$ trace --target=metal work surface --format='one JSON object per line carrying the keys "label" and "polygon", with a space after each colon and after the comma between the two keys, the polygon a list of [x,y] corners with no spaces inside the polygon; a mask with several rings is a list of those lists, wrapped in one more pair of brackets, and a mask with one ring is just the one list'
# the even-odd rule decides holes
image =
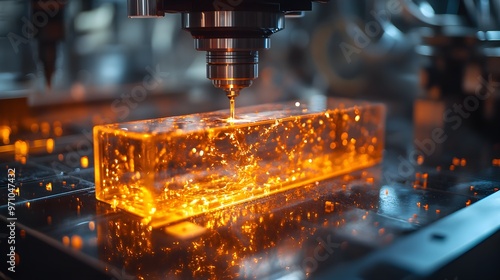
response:
{"label": "metal work surface", "polygon": [[[2,153],[2,169],[15,168],[17,194],[15,198],[16,250],[18,257],[15,279],[27,279],[43,273],[58,278],[69,275],[73,278],[132,279],[301,279],[308,277],[312,279],[347,279],[470,279],[463,276],[465,271],[476,268],[465,265],[453,266],[453,261],[475,247],[480,248],[483,264],[489,259],[498,260],[498,239],[500,205],[497,191],[500,186],[500,168],[489,163],[485,169],[459,160],[440,167],[404,163],[404,144],[412,128],[409,122],[398,119],[389,119],[386,134],[386,149],[383,164],[325,181],[280,193],[272,196],[192,218],[172,226],[154,229],[142,223],[140,219],[95,200],[93,158],[88,165],[69,170],[59,156],[71,157],[68,146],[82,144],[81,138],[70,135],[58,137],[52,153],[29,154],[25,165],[12,160],[13,152]],[[3,176],[1,190],[1,220],[7,224],[7,177]],[[489,270],[483,268],[482,278],[496,279],[498,268],[491,265]],[[483,248],[477,245],[486,240],[495,244]]]}

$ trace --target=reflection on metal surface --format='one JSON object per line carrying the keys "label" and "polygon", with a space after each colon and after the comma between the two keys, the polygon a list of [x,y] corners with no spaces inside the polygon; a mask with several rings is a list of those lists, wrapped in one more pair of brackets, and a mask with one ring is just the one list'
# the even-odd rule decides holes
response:
{"label": "reflection on metal surface", "polygon": [[[304,279],[312,270],[308,261],[320,250],[322,256],[333,250],[332,259],[350,258],[346,250],[357,245],[340,241],[359,235],[367,242],[380,242],[380,247],[391,242],[394,230],[378,217],[363,210],[352,209],[351,205],[365,209],[373,209],[377,203],[377,192],[373,192],[374,184],[367,181],[381,175],[375,171],[369,172],[365,171],[287,191],[277,195],[211,212],[165,228],[154,229],[139,219],[126,215],[118,215],[107,205],[98,203],[97,212],[101,217],[105,216],[110,218],[96,222],[100,258],[111,266],[124,266],[123,270],[129,275],[133,275],[139,279],[260,279],[267,277],[274,279],[290,274],[297,275],[299,279]],[[161,270],[157,264],[162,263]],[[332,211],[333,204],[336,208]]]}
{"label": "reflection on metal surface", "polygon": [[[9,163],[9,167],[15,167],[20,183],[17,209],[28,238],[35,232],[43,235],[48,242],[70,255],[76,254],[90,261],[106,274],[102,279],[270,279],[306,279],[319,279],[331,269],[345,270],[345,266],[355,266],[354,271],[361,272],[356,265],[375,253],[384,251],[437,221],[463,208],[474,210],[475,202],[499,190],[498,167],[489,166],[483,175],[496,176],[494,181],[478,180],[481,174],[468,172],[473,166],[467,157],[467,166],[458,166],[455,171],[417,166],[412,174],[387,184],[383,179],[387,173],[396,173],[397,158],[388,149],[383,164],[305,186],[187,219],[179,224],[173,224],[174,234],[164,228],[154,229],[134,216],[95,200],[93,184],[92,160],[87,169],[65,175],[54,175],[54,171],[41,168],[57,160],[62,141],[56,141],[55,153],[41,157],[30,155],[27,164]],[[35,254],[47,246],[28,247],[26,253],[20,252],[20,257],[24,264],[34,263],[51,265],[55,260]],[[80,271],[75,271],[66,255],[58,263],[65,264],[57,268],[63,276],[84,274],[88,269],[81,260],[74,264]],[[35,279],[40,270],[19,270],[22,279]],[[413,247],[426,247],[433,240],[424,235],[419,241],[412,240]],[[482,212],[473,219],[487,223]],[[197,228],[199,232],[195,234],[183,229]],[[409,252],[405,250],[394,254],[394,258]],[[52,183],[52,192],[45,189],[48,183]],[[34,253],[36,257],[31,263],[27,258]],[[398,268],[389,268],[381,272],[387,273]],[[5,189],[0,199],[7,198]],[[69,158],[72,154],[64,153],[64,158]],[[337,277],[336,279],[353,279],[348,277]],[[499,159],[498,154],[493,154],[493,159]],[[329,274],[322,279],[333,279]],[[88,279],[101,279],[98,277],[84,277]],[[448,236],[463,232],[458,230]],[[483,252],[491,253],[490,247]],[[6,205],[6,199],[0,203]]]}
{"label": "reflection on metal surface", "polygon": [[241,109],[241,119],[226,119],[226,111],[94,127],[94,137],[96,168],[96,198],[145,218],[155,226],[170,223],[203,213],[261,197],[284,190],[311,183],[378,163],[382,159],[385,107],[380,104],[356,102],[346,100],[326,99],[320,104],[314,101],[310,104],[297,102],[293,103],[265,105]]}
{"label": "reflection on metal surface", "polygon": [[29,148],[29,147],[28,143],[25,141],[19,140],[17,141],[16,141],[14,145],[15,153],[15,160],[25,165],[28,154]]}
{"label": "reflection on metal surface", "polygon": [[87,156],[84,156],[80,158],[80,164],[82,168],[87,168],[89,164],[89,160]]}
{"label": "reflection on metal surface", "polygon": [[9,126],[0,126],[0,136],[2,139],[3,144],[6,145],[10,143],[10,138],[11,130]]}

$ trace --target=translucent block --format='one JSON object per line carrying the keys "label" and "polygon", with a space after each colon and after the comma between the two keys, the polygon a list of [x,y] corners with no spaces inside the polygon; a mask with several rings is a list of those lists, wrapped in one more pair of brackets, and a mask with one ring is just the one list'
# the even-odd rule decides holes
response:
{"label": "translucent block", "polygon": [[98,126],[94,130],[96,198],[144,218],[154,226],[158,226],[175,222],[200,214],[325,179],[376,164],[382,159],[384,138],[385,107],[381,104],[339,99],[315,98],[310,101],[261,105],[237,109],[237,119],[229,121],[227,110],[214,112]]}

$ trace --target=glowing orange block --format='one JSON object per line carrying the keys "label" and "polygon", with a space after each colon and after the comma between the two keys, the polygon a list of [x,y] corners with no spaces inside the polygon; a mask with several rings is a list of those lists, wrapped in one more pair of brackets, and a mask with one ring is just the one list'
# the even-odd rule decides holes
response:
{"label": "glowing orange block", "polygon": [[227,120],[228,112],[222,111],[125,123],[96,126],[94,132],[96,195],[97,199],[145,218],[154,226],[172,223],[196,215],[314,182],[376,164],[382,159],[385,116],[385,108],[382,104],[361,102],[338,99],[315,98],[308,102],[297,102],[263,105],[237,109],[237,120]]}

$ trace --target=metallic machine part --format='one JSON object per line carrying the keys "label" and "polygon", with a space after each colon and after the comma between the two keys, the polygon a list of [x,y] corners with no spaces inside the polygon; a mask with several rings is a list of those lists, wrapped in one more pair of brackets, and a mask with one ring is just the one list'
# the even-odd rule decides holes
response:
{"label": "metallic machine part", "polygon": [[207,51],[207,77],[213,82],[214,86],[222,89],[226,91],[239,90],[252,84],[252,80],[258,77],[258,51]]}
{"label": "metallic machine part", "polygon": [[141,18],[158,17],[157,14],[158,11],[157,6],[157,1],[155,0],[128,0],[128,16],[132,18]]}
{"label": "metallic machine part", "polygon": [[182,17],[183,28],[191,32],[195,40],[195,48],[200,51],[207,51],[207,77],[213,82],[214,86],[223,89],[229,97],[238,95],[239,90],[250,86],[253,80],[258,77],[258,50],[270,48],[270,40],[268,36],[284,28],[284,13],[236,11],[213,11],[207,12],[184,13]]}
{"label": "metallic machine part", "polygon": [[195,41],[195,48],[200,51],[207,51],[207,78],[213,81],[214,86],[223,89],[227,94],[231,101],[238,95],[240,90],[250,86],[253,80],[258,77],[258,51],[270,48],[270,36],[284,28],[285,13],[311,9],[311,0],[287,1],[280,0],[268,1],[257,0],[253,1],[246,0],[226,1],[219,0],[215,1],[183,1],[129,0],[129,17],[156,17],[165,13],[172,12],[182,13],[182,27],[191,33]]}
{"label": "metallic machine part", "polygon": [[[419,6],[409,1],[404,6],[408,12],[420,21],[423,28],[418,29],[421,35],[421,42],[416,48],[416,52],[420,56],[422,81],[422,98],[436,102],[442,102],[445,113],[454,104],[463,103],[472,98],[477,101],[477,106],[465,120],[468,125],[493,141],[500,139],[500,133],[492,132],[490,127],[499,121],[500,99],[494,92],[495,78],[498,74],[497,67],[498,60],[500,45],[498,41],[498,27],[495,13],[491,13],[490,7],[492,3],[488,1],[480,1],[476,4],[472,1],[460,1],[463,7],[461,10],[457,8],[453,13],[435,14],[433,4],[438,12],[436,1],[422,1]],[[426,14],[421,12],[424,3],[431,12]],[[440,155],[436,154],[434,159],[438,160]],[[456,20],[444,20],[448,18]],[[442,147],[446,152],[446,146]]]}

